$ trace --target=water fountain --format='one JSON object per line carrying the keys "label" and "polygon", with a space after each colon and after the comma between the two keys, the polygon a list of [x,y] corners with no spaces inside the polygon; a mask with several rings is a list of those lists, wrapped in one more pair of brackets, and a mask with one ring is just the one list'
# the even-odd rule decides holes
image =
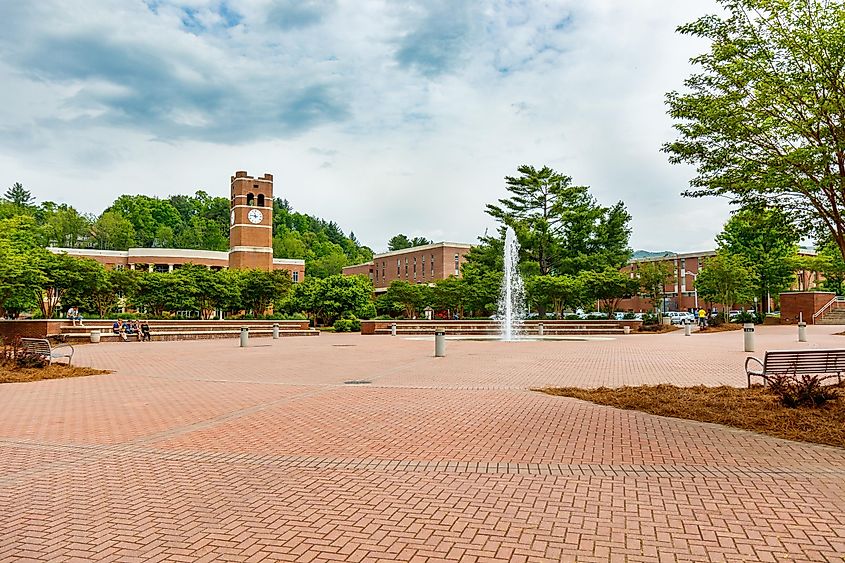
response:
{"label": "water fountain", "polygon": [[506,230],[504,252],[504,273],[498,306],[498,317],[501,327],[501,339],[505,341],[512,341],[518,338],[522,323],[525,317],[525,295],[524,284],[518,267],[520,246],[513,229],[509,226]]}

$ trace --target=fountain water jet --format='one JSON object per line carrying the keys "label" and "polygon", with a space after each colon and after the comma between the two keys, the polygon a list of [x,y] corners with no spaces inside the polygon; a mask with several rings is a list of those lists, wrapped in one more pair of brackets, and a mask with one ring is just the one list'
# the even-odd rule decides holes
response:
{"label": "fountain water jet", "polygon": [[511,227],[507,227],[505,236],[504,257],[504,273],[498,306],[498,316],[502,331],[501,338],[505,341],[511,341],[518,338],[522,323],[525,317],[525,295],[524,284],[518,268],[520,247],[514,231]]}

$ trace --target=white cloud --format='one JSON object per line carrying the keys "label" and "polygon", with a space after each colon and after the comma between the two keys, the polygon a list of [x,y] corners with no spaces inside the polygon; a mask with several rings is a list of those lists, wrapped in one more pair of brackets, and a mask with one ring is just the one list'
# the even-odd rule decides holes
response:
{"label": "white cloud", "polygon": [[439,239],[472,241],[493,225],[483,212],[484,204],[504,195],[503,176],[513,174],[518,164],[547,164],[590,186],[604,204],[623,199],[634,217],[632,244],[635,248],[693,250],[709,247],[728,213],[723,201],[680,199],[692,171],[670,165],[658,148],[673,136],[663,102],[663,93],[680,87],[689,70],[688,58],[705,47],[673,33],[676,26],[715,9],[712,4],[647,0],[428,2],[409,4],[341,1],[152,1],[115,5],[86,2],[84,11],[70,2],[6,3],[0,13],[10,31],[0,42],[0,77],[7,86],[0,93],[0,183],[22,182],[42,200],[66,201],[85,211],[99,212],[120,193],[172,194],[202,189],[224,196],[233,170],[275,173],[278,193],[297,209],[333,220],[378,250],[397,232]]}

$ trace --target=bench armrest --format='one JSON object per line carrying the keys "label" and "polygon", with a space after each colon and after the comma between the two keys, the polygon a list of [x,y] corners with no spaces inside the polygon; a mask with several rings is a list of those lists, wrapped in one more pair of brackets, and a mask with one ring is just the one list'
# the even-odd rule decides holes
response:
{"label": "bench armrest", "polygon": [[[763,377],[765,380],[765,368],[763,362],[757,358],[750,356],[746,358],[745,366],[745,370],[747,375],[748,385],[749,389],[751,386],[751,376],[754,375]],[[760,370],[758,371],[749,369],[749,364],[752,362],[756,362],[759,366]]]}

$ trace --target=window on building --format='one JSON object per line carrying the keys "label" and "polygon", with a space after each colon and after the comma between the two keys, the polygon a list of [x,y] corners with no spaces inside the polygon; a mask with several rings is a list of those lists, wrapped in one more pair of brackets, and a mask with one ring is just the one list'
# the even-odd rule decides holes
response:
{"label": "window on building", "polygon": [[294,283],[298,283],[299,281],[299,272],[297,271],[293,271],[292,274],[292,279]]}
{"label": "window on building", "polygon": [[125,269],[125,266],[122,264],[116,264],[115,267],[116,270],[120,271]]}
{"label": "window on building", "polygon": [[434,254],[431,254],[431,276],[434,277],[435,273],[435,263]]}
{"label": "window on building", "polygon": [[454,261],[455,275],[458,276],[459,274],[459,254],[455,254],[454,257]]}
{"label": "window on building", "polygon": [[405,265],[404,263],[405,271],[405,275],[407,279],[409,271],[408,268],[408,258],[405,258]]}
{"label": "window on building", "polygon": [[167,264],[155,264],[154,269],[155,272],[162,273],[166,273],[170,271],[169,265]]}
{"label": "window on building", "polygon": [[263,194],[259,194],[257,198],[257,205],[260,207],[264,207],[265,205],[265,197]]}
{"label": "window on building", "polygon": [[255,195],[251,192],[247,194],[247,205],[252,206],[254,205],[255,201]]}

